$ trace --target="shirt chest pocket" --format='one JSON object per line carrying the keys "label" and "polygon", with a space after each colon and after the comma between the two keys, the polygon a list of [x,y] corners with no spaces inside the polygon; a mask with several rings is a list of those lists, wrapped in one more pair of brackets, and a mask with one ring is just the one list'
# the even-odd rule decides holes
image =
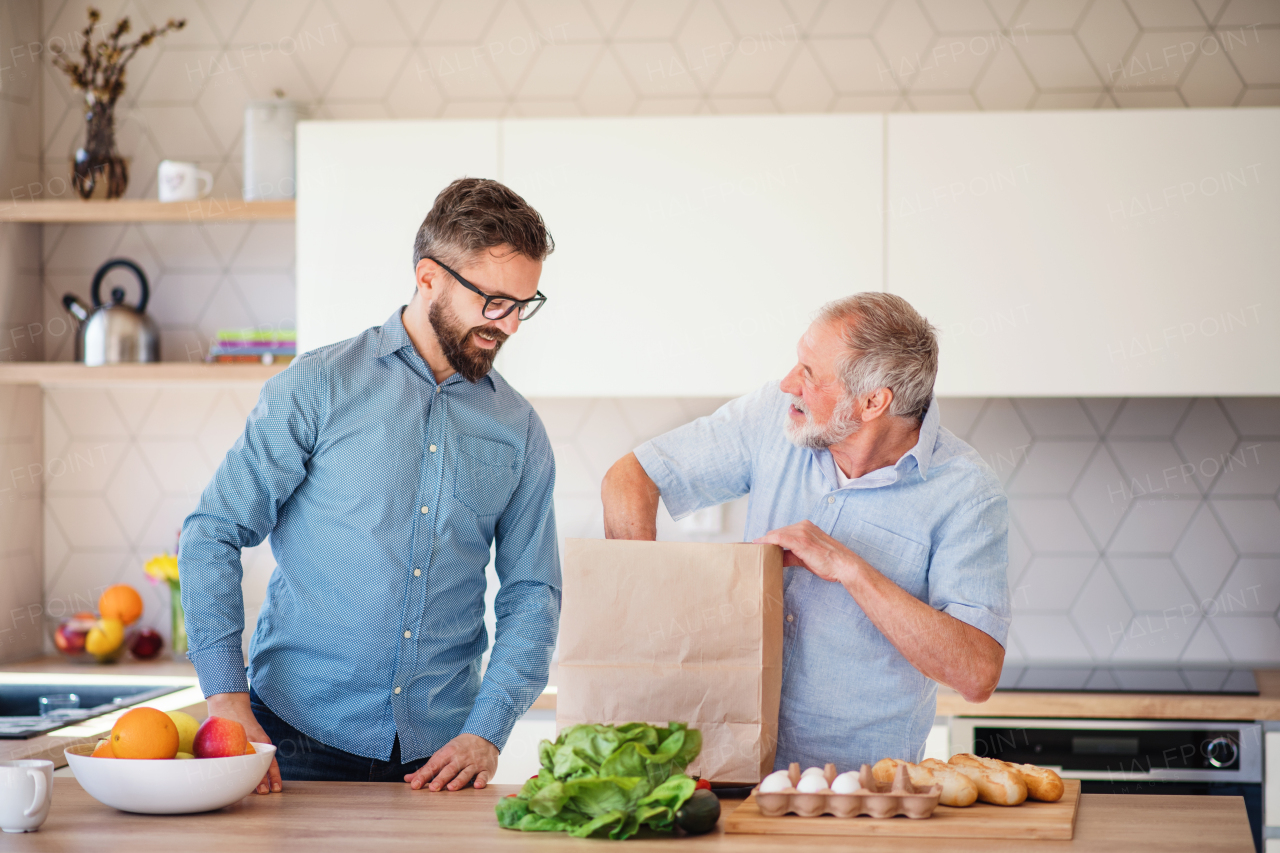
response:
{"label": "shirt chest pocket", "polygon": [[853,519],[840,525],[841,529],[836,536],[869,564],[912,595],[922,600],[927,600],[928,547],[903,536],[860,519]]}
{"label": "shirt chest pocket", "polygon": [[460,434],[455,437],[456,454],[454,464],[454,497],[478,516],[491,516],[500,514],[507,504],[517,484],[518,454],[510,445],[474,436]]}

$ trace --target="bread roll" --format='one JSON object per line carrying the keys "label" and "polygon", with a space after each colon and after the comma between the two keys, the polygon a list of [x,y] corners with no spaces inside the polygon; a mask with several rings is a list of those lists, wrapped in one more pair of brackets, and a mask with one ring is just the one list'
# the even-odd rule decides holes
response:
{"label": "bread roll", "polygon": [[965,753],[952,756],[951,763],[985,768],[995,771],[1003,769],[1013,771],[1021,775],[1028,791],[1028,798],[1046,802],[1055,802],[1063,796],[1064,785],[1060,776],[1052,770],[1029,764],[1016,764],[995,759],[981,757]]}
{"label": "bread roll", "polygon": [[954,807],[965,807],[971,805],[978,799],[978,789],[974,782],[955,768],[936,759],[927,759],[921,763],[920,768],[931,773],[936,783],[942,786],[942,792],[939,803]]}
{"label": "bread roll", "polygon": [[1063,781],[1059,775],[1053,770],[1029,764],[1008,764],[1021,773],[1027,786],[1029,799],[1047,802],[1056,802],[1063,796],[1065,789]]}
{"label": "bread roll", "polygon": [[1018,805],[1025,801],[1028,792],[1025,780],[1021,773],[1004,767],[1002,762],[992,762],[999,767],[993,767],[983,763],[993,761],[966,754],[960,754],[952,757],[949,763],[977,785],[979,800],[997,805],[1008,806]]}
{"label": "bread roll", "polygon": [[892,784],[898,765],[905,765],[908,769],[909,778],[914,786],[925,788],[937,784],[932,773],[918,765],[892,758],[885,758],[876,763],[872,768],[873,776],[878,783]]}

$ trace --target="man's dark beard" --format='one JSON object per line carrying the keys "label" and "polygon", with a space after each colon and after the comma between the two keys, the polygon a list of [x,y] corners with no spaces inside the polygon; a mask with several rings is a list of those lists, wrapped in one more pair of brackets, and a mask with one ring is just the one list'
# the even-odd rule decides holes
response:
{"label": "man's dark beard", "polygon": [[[451,367],[470,383],[476,383],[490,372],[494,361],[502,345],[509,336],[494,326],[481,326],[464,329],[449,306],[437,298],[430,307],[428,317],[442,351]],[[471,332],[483,329],[495,339],[495,348],[487,350],[480,348],[470,341]]]}

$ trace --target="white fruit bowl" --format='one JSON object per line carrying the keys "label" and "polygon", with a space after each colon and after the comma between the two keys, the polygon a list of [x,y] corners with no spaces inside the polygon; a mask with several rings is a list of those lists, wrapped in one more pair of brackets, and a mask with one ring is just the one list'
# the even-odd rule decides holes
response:
{"label": "white fruit bowl", "polygon": [[254,743],[255,754],[221,758],[158,760],[137,760],[90,758],[95,744],[84,744],[66,748],[64,752],[75,776],[83,788],[98,801],[123,811],[148,814],[181,814],[211,811],[233,804],[252,793],[267,771],[276,749],[273,745]]}

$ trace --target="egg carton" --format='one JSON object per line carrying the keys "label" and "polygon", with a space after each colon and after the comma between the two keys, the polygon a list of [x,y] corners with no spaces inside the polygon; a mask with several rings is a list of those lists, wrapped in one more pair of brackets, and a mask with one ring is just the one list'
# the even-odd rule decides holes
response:
{"label": "egg carton", "polygon": [[[906,765],[899,765],[892,783],[888,785],[875,781],[870,765],[862,764],[859,773],[859,790],[848,794],[830,792],[802,793],[796,790],[801,774],[799,763],[791,763],[788,773],[792,788],[776,792],[761,793],[758,786],[753,791],[760,813],[770,817],[794,814],[805,817],[830,815],[841,818],[850,818],[865,815],[875,818],[885,818],[903,815],[912,819],[929,818],[940,801],[941,787],[917,788],[910,782]],[[827,763],[823,774],[829,787],[837,776],[835,764]]]}

